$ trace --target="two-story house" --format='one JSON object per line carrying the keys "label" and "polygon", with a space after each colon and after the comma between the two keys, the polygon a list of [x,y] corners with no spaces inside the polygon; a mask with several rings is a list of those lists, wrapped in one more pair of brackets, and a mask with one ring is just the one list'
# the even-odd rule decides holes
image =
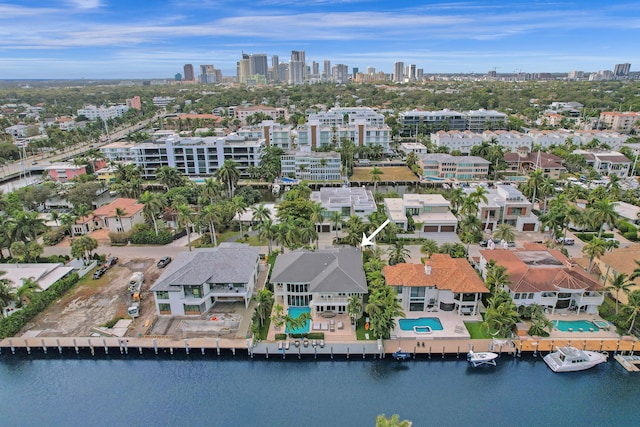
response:
{"label": "two-story house", "polygon": [[406,231],[408,229],[409,217],[412,217],[414,224],[422,224],[421,231],[426,233],[447,232],[456,232],[458,223],[457,219],[451,211],[451,203],[439,194],[404,194],[402,198],[384,198],[384,204],[385,212],[388,218],[393,222],[401,229]]}
{"label": "two-story house", "polygon": [[274,287],[274,293],[275,303],[287,307],[310,307],[312,316],[322,312],[329,311],[340,314],[346,313],[349,299],[353,295],[358,295],[361,299],[368,292],[361,251],[352,247],[341,247],[320,250],[313,252],[304,251],[285,253],[278,256],[272,272],[270,281]]}
{"label": "two-story house", "polygon": [[159,315],[184,316],[205,314],[216,303],[241,301],[248,309],[260,269],[260,249],[250,246],[225,242],[215,248],[200,249],[192,252],[182,252],[169,264],[150,290],[154,294],[156,309]]}
{"label": "two-story house", "polygon": [[98,229],[108,229],[113,232],[127,232],[133,229],[136,224],[144,223],[145,219],[143,214],[144,204],[139,203],[136,199],[124,198],[118,198],[112,202],[98,208],[91,214],[85,217],[79,218],[73,226],[74,235],[82,235]]}
{"label": "two-story house", "polygon": [[330,213],[334,212],[339,212],[344,221],[354,214],[367,222],[367,216],[377,211],[376,203],[372,192],[364,187],[323,187],[318,191],[313,191],[309,199],[321,205],[324,222],[317,225],[320,231],[325,232],[331,231]]}
{"label": "two-story house", "polygon": [[405,312],[444,311],[454,311],[459,315],[479,315],[479,308],[482,295],[490,292],[489,291],[467,260],[462,258],[453,258],[447,254],[433,254],[430,259],[426,259],[424,265],[420,264],[402,263],[391,266],[384,266],[383,273],[387,286],[392,286],[396,291],[402,307]]}
{"label": "two-story house", "polygon": [[[496,185],[495,188],[488,189],[485,195],[487,202],[481,201],[478,206],[479,210],[479,216],[482,222],[484,230],[495,230],[498,224],[505,223],[511,225],[519,232],[526,231],[537,231],[540,224],[536,215],[532,213],[532,204],[516,187],[509,185]],[[467,187],[464,191],[468,194],[475,190]]]}
{"label": "two-story house", "polygon": [[605,294],[603,286],[595,280],[578,265],[564,255],[558,250],[548,248],[542,244],[526,243],[522,247],[515,250],[496,249],[492,250],[481,250],[477,267],[485,279],[488,265],[492,260],[498,265],[505,267],[509,280],[507,289],[517,307],[535,304],[543,306],[552,314],[569,312],[597,314],[599,305],[603,303]]}

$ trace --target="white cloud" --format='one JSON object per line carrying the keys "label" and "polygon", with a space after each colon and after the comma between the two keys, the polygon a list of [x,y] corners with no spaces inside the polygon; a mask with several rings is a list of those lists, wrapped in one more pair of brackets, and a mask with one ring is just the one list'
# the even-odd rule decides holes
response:
{"label": "white cloud", "polygon": [[71,5],[73,7],[80,9],[96,9],[102,6],[102,0],[67,0],[67,3]]}

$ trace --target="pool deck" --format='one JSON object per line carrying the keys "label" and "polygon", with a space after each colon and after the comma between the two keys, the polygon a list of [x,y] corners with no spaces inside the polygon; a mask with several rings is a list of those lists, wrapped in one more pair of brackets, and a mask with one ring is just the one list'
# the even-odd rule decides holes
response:
{"label": "pool deck", "polygon": [[473,316],[458,316],[455,312],[433,311],[424,311],[420,312],[416,311],[407,313],[406,319],[414,319],[424,317],[438,318],[443,327],[440,331],[434,330],[429,333],[417,333],[412,330],[408,331],[403,331],[400,327],[398,319],[395,320],[395,329],[391,332],[392,338],[399,339],[427,340],[442,339],[470,339],[470,335],[463,322],[474,321],[482,321],[481,315]]}
{"label": "pool deck", "polygon": [[[318,314],[311,318],[310,328],[309,333],[320,332],[324,333],[324,341],[329,342],[339,342],[352,341],[357,342],[356,332],[351,326],[351,321],[347,314],[336,314],[334,317],[326,318]],[[284,333],[284,328],[276,329],[272,322],[268,332],[267,339],[269,341],[275,341],[275,335],[277,334]],[[314,330],[313,327],[314,323],[319,323],[328,328],[320,330]],[[334,320],[334,329],[332,332],[330,325],[331,320]],[[338,329],[338,323],[341,322],[343,327],[342,329]]]}
{"label": "pool deck", "polygon": [[[592,332],[587,330],[582,332],[578,331],[561,331],[554,327],[549,336],[550,339],[615,339],[619,337],[614,327],[611,327],[611,330],[606,330],[600,329],[597,331]],[[572,321],[607,322],[599,316],[594,314],[581,314],[577,315],[549,315],[548,318],[552,321],[565,321],[569,322]]]}

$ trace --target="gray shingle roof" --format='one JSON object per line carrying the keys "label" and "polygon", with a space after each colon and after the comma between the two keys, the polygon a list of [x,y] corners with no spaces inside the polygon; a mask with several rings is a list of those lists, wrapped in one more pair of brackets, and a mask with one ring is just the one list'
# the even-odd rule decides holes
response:
{"label": "gray shingle roof", "polygon": [[363,267],[362,254],[360,250],[350,247],[319,250],[315,252],[295,252],[278,255],[271,277],[271,283],[310,283],[310,292],[324,292],[367,293],[366,279]]}
{"label": "gray shingle roof", "polygon": [[224,243],[216,248],[201,249],[191,252],[180,253],[173,262],[168,265],[166,269],[151,288],[150,291],[179,291],[183,285],[200,285],[206,282],[213,283],[247,283],[252,275],[259,257],[259,248],[242,245]]}

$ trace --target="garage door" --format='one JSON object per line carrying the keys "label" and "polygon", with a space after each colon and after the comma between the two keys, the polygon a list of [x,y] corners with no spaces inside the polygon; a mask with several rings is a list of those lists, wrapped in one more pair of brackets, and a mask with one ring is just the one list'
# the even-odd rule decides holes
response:
{"label": "garage door", "polygon": [[331,230],[331,225],[323,224],[321,226],[321,232],[330,232]]}
{"label": "garage door", "polygon": [[441,229],[442,232],[453,232],[455,231],[455,227],[453,226],[442,226]]}
{"label": "garage door", "polygon": [[523,224],[523,231],[535,231],[535,223],[525,223],[527,224]]}
{"label": "garage door", "polygon": [[424,226],[424,232],[438,232],[438,226]]}

